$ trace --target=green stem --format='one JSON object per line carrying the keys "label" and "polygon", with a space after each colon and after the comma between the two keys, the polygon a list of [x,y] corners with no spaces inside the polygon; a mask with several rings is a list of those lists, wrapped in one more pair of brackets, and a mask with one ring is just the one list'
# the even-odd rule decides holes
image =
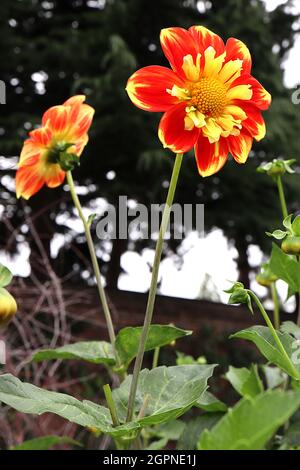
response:
{"label": "green stem", "polygon": [[280,309],[278,295],[275,282],[272,282],[271,285],[271,290],[272,298],[274,306],[274,325],[276,330],[279,330],[280,328]]}
{"label": "green stem", "polygon": [[156,368],[158,364],[159,355],[160,351],[160,347],[156,347],[158,348],[155,348],[153,356],[152,369]]}
{"label": "green stem", "polygon": [[[300,287],[299,285],[298,301],[298,310],[297,325],[300,326]],[[300,270],[300,255],[298,258],[298,264]]]}
{"label": "green stem", "polygon": [[110,411],[111,416],[113,424],[116,427],[120,425],[120,423],[118,417],[117,412],[113,398],[111,389],[109,384],[107,384],[103,386],[103,389],[107,404]]}
{"label": "green stem", "polygon": [[283,187],[282,180],[281,176],[277,176],[276,179],[278,190],[281,207],[283,218],[284,220],[288,215],[288,213],[286,201]]}
{"label": "green stem", "polygon": [[115,348],[115,334],[113,324],[106,297],[101,277],[101,274],[96,255],[95,249],[92,238],[89,224],[84,215],[81,204],[78,197],[76,193],[75,187],[72,175],[70,171],[67,172],[67,179],[69,186],[71,195],[79,216],[82,221],[84,228],[87,242],[91,258],[98,289],[98,291],[106,321],[109,336],[117,362],[118,360]]}
{"label": "green stem", "polygon": [[150,288],[144,322],[133,373],[128,404],[127,418],[127,422],[131,421],[133,417],[134,407],[139,375],[142,365],[148,334],[152,319],[157,287],[158,276],[165,234],[168,224],[172,205],[182,162],[183,156],[182,154],[177,154],[174,165],[171,179],[166,202],[163,213],[158,239],[157,241]]}
{"label": "green stem", "polygon": [[286,351],[277,333],[262,304],[257,296],[251,290],[247,290],[248,293],[254,301],[259,309],[271,333],[278,348],[289,364],[290,366],[290,370],[293,371],[294,376],[299,378],[297,379],[300,380],[300,376],[294,365],[291,360]]}

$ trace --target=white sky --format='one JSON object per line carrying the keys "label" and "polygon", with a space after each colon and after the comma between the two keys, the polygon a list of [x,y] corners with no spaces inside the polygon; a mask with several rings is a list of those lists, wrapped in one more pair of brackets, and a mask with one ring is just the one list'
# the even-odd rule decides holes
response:
{"label": "white sky", "polygon": [[[214,285],[218,296],[225,303],[229,296],[222,291],[229,286],[228,280],[233,281],[237,279],[237,271],[234,259],[237,254],[235,249],[229,246],[227,241],[220,230],[215,230],[203,239],[199,239],[195,234],[191,234],[183,243],[182,249],[184,250],[183,263],[179,270],[176,264],[176,258],[167,258],[161,263],[160,276],[161,283],[160,294],[188,298],[197,298],[201,288],[208,275],[212,280],[210,286]],[[152,262],[154,254],[153,250],[146,249],[141,255],[131,252],[124,254],[121,261],[122,267],[125,272],[119,279],[119,289],[146,292],[149,288],[151,275],[149,266]],[[300,36],[285,63],[285,82],[291,88],[300,82],[300,72],[298,64],[300,53]],[[29,250],[25,245],[20,259],[12,261],[0,252],[0,261],[6,264],[16,274],[28,276],[29,270],[28,260]],[[262,254],[256,246],[249,246],[250,264],[257,267],[262,261]],[[286,2],[281,0],[265,0],[268,9],[271,10]],[[265,289],[253,282],[253,287],[261,296],[266,293]],[[295,0],[295,9],[300,12],[300,0]],[[281,285],[280,290],[282,295],[285,296],[285,287]],[[53,250],[57,251],[57,246],[53,246]],[[79,224],[77,228],[81,231]]]}

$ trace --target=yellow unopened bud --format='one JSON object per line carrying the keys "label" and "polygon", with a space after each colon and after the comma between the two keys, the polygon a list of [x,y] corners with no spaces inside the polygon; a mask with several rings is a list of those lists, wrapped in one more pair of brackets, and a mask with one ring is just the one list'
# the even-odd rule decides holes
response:
{"label": "yellow unopened bud", "polygon": [[13,296],[4,288],[0,288],[0,327],[2,327],[6,326],[16,313],[17,311],[17,304]]}

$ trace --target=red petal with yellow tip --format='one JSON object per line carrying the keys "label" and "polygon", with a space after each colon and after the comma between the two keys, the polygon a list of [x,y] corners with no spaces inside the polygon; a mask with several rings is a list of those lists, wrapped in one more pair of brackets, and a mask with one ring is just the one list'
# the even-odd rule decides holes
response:
{"label": "red petal with yellow tip", "polygon": [[85,95],[76,95],[72,97],[71,97],[64,102],[63,105],[64,106],[71,106],[80,105],[85,101],[86,97]]}
{"label": "red petal with yellow tip", "polygon": [[242,129],[242,130],[239,136],[230,136],[227,138],[228,142],[228,147],[230,152],[235,160],[239,163],[245,163],[248,157],[252,147],[253,139],[249,133],[246,129]]}
{"label": "red petal with yellow tip", "polygon": [[149,66],[141,69],[136,72],[129,78],[126,89],[131,100],[137,107],[147,111],[160,112],[167,111],[172,106],[179,102],[178,98],[167,92],[167,89],[171,91],[174,85],[181,87],[185,86],[183,81],[171,70],[165,67],[159,66]]}
{"label": "red petal with yellow tip", "polygon": [[49,145],[53,136],[53,134],[51,130],[48,126],[44,126],[34,130],[29,133],[30,139],[35,145],[40,147],[41,148],[45,147]]}
{"label": "red petal with yellow tip", "polygon": [[170,63],[172,68],[181,78],[185,79],[185,75],[182,68],[183,62],[183,58],[188,55],[192,56],[195,63],[199,49],[194,39],[190,32],[182,28],[176,27],[171,28],[167,28],[162,30],[160,36],[161,45],[165,55]]}
{"label": "red petal with yellow tip", "polygon": [[37,158],[40,156],[41,152],[40,146],[39,146],[31,140],[33,139],[27,139],[24,143],[22,149],[18,166],[31,165],[36,162]]}
{"label": "red petal with yellow tip", "polygon": [[242,126],[248,131],[250,135],[258,141],[262,140],[266,134],[266,127],[265,122],[259,109],[258,109],[252,104],[243,104],[243,108],[247,115],[247,119],[242,122]]}
{"label": "red petal with yellow tip", "polygon": [[250,74],[252,65],[252,61],[250,52],[246,45],[240,40],[234,38],[230,38],[226,43],[226,57],[225,62],[229,62],[230,60],[234,60],[238,59],[243,60],[243,73]]}
{"label": "red petal with yellow tip", "polygon": [[252,94],[251,100],[259,109],[264,110],[268,109],[271,103],[271,95],[255,78],[250,75],[246,74],[238,78],[233,82],[232,86],[235,86],[243,84],[248,84],[251,86]]}
{"label": "red petal with yellow tip", "polygon": [[216,52],[216,57],[220,55],[224,52],[225,48],[224,42],[219,36],[203,26],[192,26],[189,31],[194,39],[198,50],[203,56],[205,50],[210,46],[214,48]]}
{"label": "red petal with yellow tip", "polygon": [[16,177],[16,190],[17,198],[21,197],[21,196],[25,199],[29,199],[33,195],[39,191],[45,182],[44,178],[41,174],[37,163],[29,166],[22,166],[17,170]]}
{"label": "red petal with yellow tip", "polygon": [[200,135],[195,146],[195,153],[198,170],[200,175],[204,177],[210,176],[216,173],[223,167],[226,162],[228,155],[228,147],[227,142],[223,137],[218,142],[214,144],[210,144],[208,139],[202,135]]}
{"label": "red petal with yellow tip", "polygon": [[42,120],[42,125],[45,126],[47,125],[54,133],[63,133],[68,130],[69,120],[69,108],[62,105],[52,107],[44,113]]}
{"label": "red petal with yellow tip", "polygon": [[160,122],[159,129],[159,137],[164,147],[171,149],[174,153],[184,153],[190,150],[194,145],[199,135],[199,129],[195,127],[191,130],[185,130],[185,125],[184,121],[186,114],[185,107],[186,109],[186,103],[181,103],[170,108],[163,116]]}

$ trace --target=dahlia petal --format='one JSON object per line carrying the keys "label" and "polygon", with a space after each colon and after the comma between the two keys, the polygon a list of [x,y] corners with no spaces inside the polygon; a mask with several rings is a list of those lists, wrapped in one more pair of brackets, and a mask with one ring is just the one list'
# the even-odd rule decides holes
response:
{"label": "dahlia petal", "polygon": [[221,82],[228,86],[241,75],[242,67],[242,62],[239,58],[235,60],[231,60],[224,65],[219,73],[218,77]]}
{"label": "dahlia petal", "polygon": [[23,166],[18,169],[16,175],[16,192],[17,198],[22,197],[27,200],[41,189],[45,182],[44,176],[40,172],[38,163],[28,166]]}
{"label": "dahlia petal", "polygon": [[75,95],[70,98],[63,103],[63,106],[69,106],[73,107],[75,105],[80,105],[86,100],[86,96],[84,95]]}
{"label": "dahlia petal", "polygon": [[174,85],[180,88],[185,86],[182,80],[171,70],[165,67],[159,66],[149,66],[141,69],[136,72],[129,78],[126,89],[131,100],[135,105],[143,110],[161,112],[165,111],[175,104],[179,102],[178,98],[176,96],[172,96],[167,90],[173,90]]}
{"label": "dahlia petal", "polygon": [[224,61],[225,57],[225,53],[222,54],[216,57],[216,53],[215,49],[211,46],[210,46],[205,50],[204,57],[204,67],[203,72],[205,77],[214,77],[218,75],[222,68],[222,65]]}
{"label": "dahlia petal", "polygon": [[47,110],[44,114],[42,120],[42,124],[43,126],[47,125],[53,132],[58,133],[62,133],[68,130],[69,120],[69,114],[70,108],[62,105],[57,105],[59,106],[54,106]]}
{"label": "dahlia petal", "polygon": [[44,178],[46,185],[50,188],[54,188],[60,186],[63,182],[65,178],[65,172],[61,169],[59,165],[55,164],[53,164],[48,166],[47,170],[45,171]]}
{"label": "dahlia petal", "polygon": [[198,51],[203,55],[205,50],[209,47],[213,47],[216,52],[216,57],[224,53],[225,47],[223,40],[219,36],[203,26],[193,26],[189,29],[190,35],[194,38]]}
{"label": "dahlia petal", "polygon": [[47,125],[44,126],[34,130],[29,133],[30,139],[35,145],[41,147],[39,148],[45,147],[49,145],[53,136],[53,134],[49,126]]}
{"label": "dahlia petal", "polygon": [[174,106],[167,111],[163,116],[160,122],[159,129],[159,137],[164,147],[169,148],[176,153],[184,153],[190,150],[194,145],[199,135],[199,130],[196,126],[191,130],[185,130],[186,103],[181,103]]}
{"label": "dahlia petal", "polygon": [[40,146],[31,140],[33,139],[28,139],[24,142],[23,147],[20,156],[18,166],[30,165],[36,162],[39,157],[40,157],[41,151]]}
{"label": "dahlia petal", "polygon": [[210,176],[216,173],[223,167],[226,162],[228,155],[228,148],[227,144],[226,139],[221,138],[217,143],[210,144],[208,139],[202,135],[200,135],[196,143],[195,148],[195,153],[199,174],[204,177]]}
{"label": "dahlia petal", "polygon": [[265,122],[261,114],[261,111],[256,108],[253,104],[248,104],[248,103],[244,105],[244,110],[247,115],[247,119],[242,122],[243,127],[248,131],[250,135],[258,141],[262,140],[266,134],[266,127]]}
{"label": "dahlia petal", "polygon": [[246,74],[236,79],[231,85],[234,86],[245,84],[249,84],[251,86],[252,94],[251,102],[253,102],[259,109],[264,110],[268,109],[271,103],[271,95],[255,78],[250,75]]}
{"label": "dahlia petal", "polygon": [[183,60],[185,56],[190,55],[193,57],[194,63],[196,63],[199,50],[193,37],[190,32],[182,28],[176,27],[166,28],[161,31],[160,38],[162,48],[166,57],[175,73],[177,73],[181,78],[185,78],[184,72],[182,68],[183,64]]}
{"label": "dahlia petal", "polygon": [[[86,135],[92,123],[93,118],[95,111],[92,107],[86,104],[81,104],[78,112],[72,108],[70,115],[69,126],[70,124],[70,140],[75,142],[82,137]],[[76,112],[76,117],[75,115]]]}
{"label": "dahlia petal", "polygon": [[217,123],[215,118],[209,118],[206,120],[206,124],[204,128],[203,126],[203,135],[208,138],[208,139],[211,144],[216,142],[219,141],[220,137],[221,137],[222,129]]}
{"label": "dahlia petal", "polygon": [[[233,86],[227,91],[227,98],[230,103],[234,101],[235,100],[245,100],[247,101],[251,99],[253,95],[250,85],[242,84],[241,85]],[[236,83],[235,81],[234,84]]]}
{"label": "dahlia petal", "polygon": [[237,39],[233,38],[229,38],[226,44],[226,62],[237,59],[241,59],[243,62],[243,73],[251,73],[252,61],[250,52],[246,45],[241,41]]}
{"label": "dahlia petal", "polygon": [[230,115],[234,117],[236,119],[238,119],[242,121],[246,119],[247,117],[247,116],[244,110],[240,107],[236,105],[227,105],[224,109],[223,113],[226,115]]}
{"label": "dahlia petal", "polygon": [[232,155],[235,160],[239,163],[245,163],[248,157],[252,147],[253,139],[246,129],[242,129],[240,135],[236,136],[230,136],[227,138],[229,151]]}

